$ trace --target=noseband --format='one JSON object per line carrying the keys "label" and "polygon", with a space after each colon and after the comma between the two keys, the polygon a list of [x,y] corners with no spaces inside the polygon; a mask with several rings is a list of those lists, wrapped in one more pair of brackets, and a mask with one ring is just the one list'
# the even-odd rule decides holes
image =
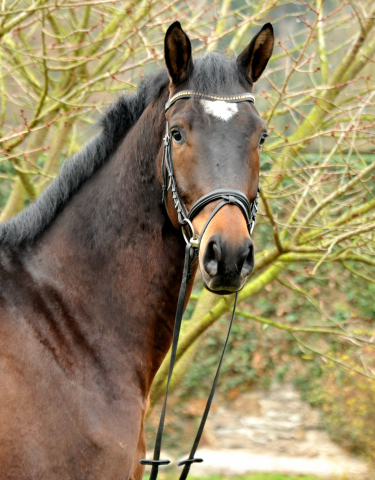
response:
{"label": "noseband", "polygon": [[[179,194],[173,168],[172,143],[172,138],[168,121],[166,124],[166,133],[164,139],[163,155],[161,167],[162,185],[162,200],[165,204],[168,190],[171,190],[175,208],[178,216],[178,221],[181,227],[186,243],[190,243],[196,250],[199,250],[200,241],[208,225],[216,213],[225,205],[229,204],[238,205],[246,220],[248,230],[251,235],[256,222],[256,215],[258,208],[259,188],[255,199],[250,203],[245,194],[238,190],[232,189],[222,188],[214,190],[198,199],[188,211],[182,199]],[[254,104],[255,100],[254,96],[250,93],[228,96],[217,96],[198,93],[186,90],[179,92],[169,99],[165,106],[165,112],[177,101],[181,99],[192,98],[198,98],[212,101],[219,100],[231,103],[238,103],[248,101]],[[192,222],[196,215],[208,204],[219,199],[223,200],[213,211],[206,222],[198,239],[195,234]]]}
{"label": "noseband", "polygon": [[[144,459],[140,460],[140,464],[152,466],[150,480],[157,480],[159,466],[169,464],[171,460],[161,460],[160,455],[168,393],[177,351],[179,334],[183,315],[187,288],[191,277],[191,266],[193,260],[199,252],[199,247],[205,231],[211,220],[222,207],[229,204],[238,206],[245,217],[248,230],[251,235],[256,222],[256,215],[258,207],[259,188],[255,199],[251,203],[243,192],[238,190],[225,188],[216,189],[198,199],[188,211],[182,199],[179,194],[174,173],[172,151],[172,139],[169,125],[167,121],[161,168],[162,184],[162,200],[167,209],[166,199],[168,190],[171,190],[174,204],[183,235],[186,242],[184,268],[177,306],[171,351],[171,355],[166,389],[154,450],[153,460]],[[192,463],[201,463],[203,459],[194,457],[200,441],[213,398],[219,376],[224,355],[228,343],[237,303],[238,291],[235,297],[233,310],[227,335],[210,394],[188,459],[178,462],[177,466],[184,466],[180,476],[180,480],[186,480]],[[254,96],[250,93],[223,97],[198,93],[190,91],[181,91],[169,99],[165,106],[165,112],[179,99],[196,98],[214,101],[219,100],[232,103],[248,101],[255,103]],[[214,207],[201,232],[199,239],[195,234],[192,222],[198,213],[207,205],[215,200],[223,200]]]}

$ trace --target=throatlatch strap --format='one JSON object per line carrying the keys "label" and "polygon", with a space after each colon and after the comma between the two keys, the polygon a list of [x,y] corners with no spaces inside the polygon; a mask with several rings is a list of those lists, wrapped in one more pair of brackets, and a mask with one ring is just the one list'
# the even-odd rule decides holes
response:
{"label": "throatlatch strap", "polygon": [[193,247],[188,243],[185,249],[185,257],[183,275],[179,295],[177,306],[173,336],[169,369],[167,384],[162,410],[155,442],[154,453],[152,460],[143,459],[139,461],[143,465],[151,465],[152,468],[150,476],[150,480],[156,480],[158,475],[158,470],[160,465],[166,465],[170,463],[169,459],[160,460],[160,456],[162,440],[166,409],[168,393],[177,351],[178,341],[184,310],[184,307],[187,287],[189,283],[191,275],[191,262],[195,255]]}

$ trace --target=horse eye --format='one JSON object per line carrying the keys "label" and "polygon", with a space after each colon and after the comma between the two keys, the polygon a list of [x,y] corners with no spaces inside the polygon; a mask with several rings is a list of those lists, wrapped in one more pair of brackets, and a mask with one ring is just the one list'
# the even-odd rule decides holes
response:
{"label": "horse eye", "polygon": [[182,139],[182,137],[181,133],[177,130],[173,130],[171,133],[173,138],[177,143],[181,143]]}
{"label": "horse eye", "polygon": [[259,143],[259,148],[262,148],[263,145],[267,136],[269,136],[265,133],[263,133],[260,138]]}

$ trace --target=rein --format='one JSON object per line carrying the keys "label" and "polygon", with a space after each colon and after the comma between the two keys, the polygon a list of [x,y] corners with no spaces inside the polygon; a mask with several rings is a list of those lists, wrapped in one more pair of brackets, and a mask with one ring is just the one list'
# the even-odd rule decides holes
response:
{"label": "rein", "polygon": [[[168,376],[166,390],[160,419],[155,442],[153,460],[141,459],[140,464],[152,466],[150,480],[157,480],[159,466],[171,463],[169,459],[161,460],[160,455],[169,387],[176,358],[179,335],[182,321],[187,287],[191,279],[191,269],[193,260],[199,255],[200,243],[207,228],[212,219],[223,206],[230,204],[238,206],[246,219],[248,231],[251,235],[256,222],[256,214],[258,209],[259,189],[256,197],[251,203],[241,191],[233,189],[221,188],[212,191],[198,199],[188,211],[182,199],[179,194],[173,168],[172,145],[172,139],[169,125],[166,121],[166,133],[164,139],[163,154],[161,167],[162,185],[162,202],[166,205],[167,191],[171,190],[174,204],[183,235],[186,243],[183,275],[177,305]],[[180,480],[185,480],[189,473],[192,463],[203,463],[203,458],[195,458],[195,454],[199,444],[209,412],[214,395],[231,330],[235,313],[238,296],[238,291],[235,296],[233,309],[227,335],[212,386],[194,442],[188,458],[177,463],[178,466],[184,466],[180,476]],[[196,98],[214,101],[219,100],[232,103],[248,101],[255,103],[255,97],[250,93],[228,96],[219,96],[203,94],[186,90],[177,93],[169,99],[165,106],[165,112],[179,99]],[[220,199],[222,200],[213,210],[203,227],[199,239],[195,234],[192,222],[195,217],[207,204]]]}

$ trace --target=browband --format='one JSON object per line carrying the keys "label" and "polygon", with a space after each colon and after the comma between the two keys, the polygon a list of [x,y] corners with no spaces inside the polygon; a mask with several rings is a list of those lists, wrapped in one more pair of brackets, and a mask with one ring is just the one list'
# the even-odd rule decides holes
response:
{"label": "browband", "polygon": [[219,96],[194,92],[189,90],[185,90],[177,93],[169,99],[165,105],[165,112],[178,100],[184,98],[189,98],[193,97],[213,101],[217,101],[215,100],[223,101],[231,103],[237,103],[245,101],[249,101],[255,105],[255,98],[253,94],[249,93],[240,94],[236,95],[223,96]]}

